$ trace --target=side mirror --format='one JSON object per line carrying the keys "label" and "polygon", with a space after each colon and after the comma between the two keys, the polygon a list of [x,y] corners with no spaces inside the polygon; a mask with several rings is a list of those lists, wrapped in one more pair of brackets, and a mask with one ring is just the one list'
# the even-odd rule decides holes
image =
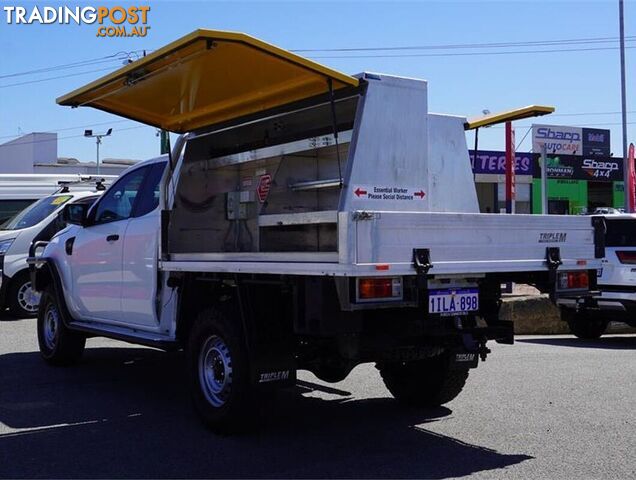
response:
{"label": "side mirror", "polygon": [[87,216],[90,205],[82,203],[77,203],[75,204],[69,204],[65,205],[63,211],[62,215],[62,219],[68,224],[72,224],[82,226],[87,226]]}

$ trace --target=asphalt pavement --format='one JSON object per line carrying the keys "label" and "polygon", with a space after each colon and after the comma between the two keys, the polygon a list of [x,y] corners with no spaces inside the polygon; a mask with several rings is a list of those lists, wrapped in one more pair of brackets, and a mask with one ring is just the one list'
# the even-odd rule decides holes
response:
{"label": "asphalt pavement", "polygon": [[191,409],[185,385],[182,353],[169,354],[105,339],[89,339],[82,363],[70,368],[47,367],[38,356],[34,320],[0,319],[0,478],[46,478],[304,477],[505,478],[636,478],[636,335],[611,335],[590,343],[568,336],[518,337],[515,346],[492,345],[493,354],[472,373],[462,394],[446,407],[424,411],[403,408],[391,399],[372,365],[359,366],[343,383],[325,384],[308,373],[301,373],[297,388],[278,392],[262,403],[253,433],[227,437],[217,436],[201,426]]}

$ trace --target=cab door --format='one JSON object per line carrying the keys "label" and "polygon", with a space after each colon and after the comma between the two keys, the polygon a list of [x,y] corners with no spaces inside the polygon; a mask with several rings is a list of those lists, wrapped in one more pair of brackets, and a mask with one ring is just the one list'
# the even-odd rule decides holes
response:
{"label": "cab door", "polygon": [[127,227],[123,242],[122,304],[123,316],[127,323],[132,323],[143,327],[154,328],[158,327],[160,311],[157,306],[158,274],[157,270],[158,258],[158,243],[160,236],[160,213],[159,209],[160,189],[160,181],[164,173],[166,162],[152,164]]}
{"label": "cab door", "polygon": [[122,321],[122,264],[125,233],[146,175],[149,171],[149,165],[134,170],[120,178],[99,200],[91,210],[88,225],[80,229],[75,237],[67,242],[66,249],[71,267],[73,304],[79,317],[84,320],[104,321],[114,323]]}

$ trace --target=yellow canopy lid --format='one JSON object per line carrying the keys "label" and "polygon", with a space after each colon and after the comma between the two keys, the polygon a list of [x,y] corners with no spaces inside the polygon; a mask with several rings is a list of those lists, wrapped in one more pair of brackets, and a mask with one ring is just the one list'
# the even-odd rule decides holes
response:
{"label": "yellow canopy lid", "polygon": [[57,104],[69,106],[90,106],[170,131],[181,133],[216,124],[284,105],[328,92],[328,81],[331,80],[333,90],[358,86],[359,80],[242,33],[207,30],[197,30],[182,38],[171,43],[147,56],[57,99]]}

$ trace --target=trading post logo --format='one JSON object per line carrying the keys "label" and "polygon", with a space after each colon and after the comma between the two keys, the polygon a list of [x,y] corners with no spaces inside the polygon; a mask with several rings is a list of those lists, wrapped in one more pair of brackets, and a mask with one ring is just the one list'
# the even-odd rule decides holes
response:
{"label": "trading post logo", "polygon": [[146,37],[151,27],[148,24],[148,15],[151,7],[146,5],[125,7],[119,6],[71,6],[34,6],[30,7],[6,5],[2,7],[6,23],[10,25],[29,24],[56,24],[97,25],[96,37]]}

